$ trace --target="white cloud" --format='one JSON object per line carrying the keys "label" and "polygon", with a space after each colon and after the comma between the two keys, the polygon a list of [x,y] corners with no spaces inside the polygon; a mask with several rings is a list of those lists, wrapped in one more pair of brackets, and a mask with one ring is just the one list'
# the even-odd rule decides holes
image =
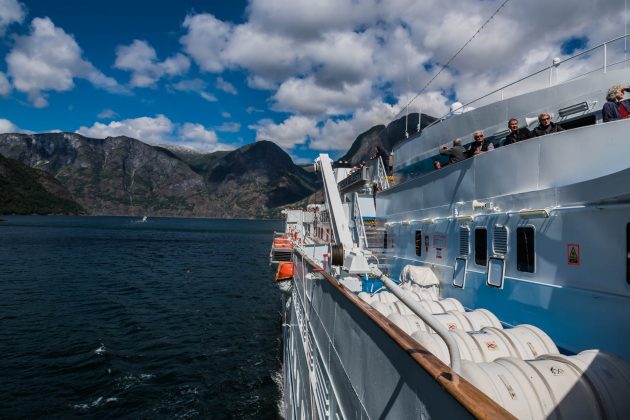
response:
{"label": "white cloud", "polygon": [[180,40],[186,53],[191,56],[203,71],[210,72],[221,72],[224,68],[224,62],[221,55],[231,35],[232,28],[231,25],[217,19],[212,14],[198,14],[196,15],[190,15],[185,18],[183,25],[188,31]]}
{"label": "white cloud", "polygon": [[49,18],[35,18],[31,23],[31,30],[29,35],[15,37],[15,45],[7,56],[8,72],[11,77],[16,90],[27,93],[30,101],[37,107],[47,107],[46,91],[52,90],[60,92],[71,90],[74,86],[74,77],[88,79],[95,87],[114,92],[122,92],[123,90],[114,79],[106,76],[98,70],[88,61],[82,58],[82,51],[72,36],[65,33],[63,29],[56,27]]}
{"label": "white cloud", "polygon": [[320,0],[316,2],[309,0],[252,0],[249,5],[250,21],[273,32],[281,33],[293,38],[302,39],[317,38],[323,33],[333,30],[343,30],[352,29],[365,24],[375,22],[378,18],[379,9],[377,0]]}
{"label": "white cloud", "polygon": [[291,148],[298,144],[304,144],[308,138],[318,135],[317,120],[315,119],[303,116],[291,116],[281,123],[277,124],[269,119],[264,119],[255,124],[249,126],[249,128],[256,131],[256,141],[265,140],[270,140],[284,148]]}
{"label": "white cloud", "polygon": [[[412,93],[400,95],[396,104],[391,104],[378,100],[372,100],[356,108],[352,114],[344,118],[328,118],[321,121],[314,117],[296,116],[291,116],[281,123],[275,123],[271,120],[264,119],[248,127],[256,131],[256,140],[272,140],[285,149],[289,149],[307,143],[309,148],[315,150],[347,150],[358,135],[368,130],[375,125],[386,124],[394,119],[401,118],[407,113],[423,113],[435,115],[444,115],[448,110],[448,99],[442,94],[435,92],[429,92],[419,96],[413,104],[406,109],[406,105],[412,97]],[[418,127],[409,127],[409,132],[413,133]]]}
{"label": "white cloud", "polygon": [[20,2],[16,0],[0,0],[0,37],[5,35],[6,30],[11,24],[16,23],[20,24],[23,22],[26,15],[26,9],[24,5]]}
{"label": "white cloud", "polygon": [[150,144],[158,145],[163,144],[188,147],[201,152],[212,152],[218,150],[230,150],[234,147],[219,142],[216,133],[212,130],[206,129],[203,125],[189,122],[182,124],[173,123],[168,117],[160,114],[155,117],[143,117],[113,121],[108,124],[97,122],[90,127],[82,126],[76,132],[87,137],[98,138],[125,136],[134,138]]}
{"label": "white cloud", "polygon": [[4,73],[0,72],[0,96],[4,96],[8,95],[11,91],[12,89],[11,85],[6,76]]}
{"label": "white cloud", "polygon": [[236,122],[224,122],[224,123],[217,127],[216,128],[217,131],[226,132],[239,132],[241,127],[241,124]]}
{"label": "white cloud", "polygon": [[234,86],[234,85],[220,77],[219,76],[216,80],[216,87],[221,90],[225,92],[233,95],[237,95],[238,93],[237,89]]}
{"label": "white cloud", "polygon": [[228,111],[223,111],[221,114],[222,117],[225,118],[229,118],[231,117],[231,113],[227,112]]}
{"label": "white cloud", "polygon": [[209,153],[219,150],[232,150],[234,146],[219,143],[216,133],[212,130],[208,130],[202,124],[185,123],[178,131],[179,140],[177,144],[183,144],[196,150]]}
{"label": "white cloud", "polygon": [[109,119],[117,117],[119,114],[114,111],[111,109],[108,108],[103,110],[96,116],[100,119]]}
{"label": "white cloud", "polygon": [[128,136],[148,143],[157,144],[166,142],[172,138],[172,134],[175,127],[171,120],[163,115],[159,115],[156,117],[142,117],[117,121],[113,121],[108,124],[97,122],[91,127],[82,126],[76,132],[82,135],[94,138],[100,138],[122,136]]}
{"label": "white cloud", "polygon": [[214,95],[204,91],[200,91],[202,92],[199,92],[200,96],[205,100],[209,102],[215,102],[219,100],[214,96]]}
{"label": "white cloud", "polygon": [[302,44],[284,35],[275,34],[255,25],[249,24],[244,24],[235,27],[232,34],[221,56],[225,65],[229,64],[230,66],[244,68],[252,73],[249,82],[250,87],[265,89],[271,89],[279,82],[294,75],[307,71],[309,66],[303,59]]}
{"label": "white cloud", "polygon": [[14,124],[10,121],[9,120],[0,118],[0,133],[15,133],[23,131],[21,130]]}
{"label": "white cloud", "polygon": [[216,102],[217,98],[213,94],[209,93],[205,90],[207,87],[207,83],[201,79],[195,78],[197,79],[191,79],[183,80],[175,84],[169,85],[169,88],[177,91],[186,92],[191,92],[199,94],[204,100],[211,102]]}
{"label": "white cloud", "polygon": [[284,82],[273,97],[275,109],[282,111],[295,112],[312,115],[326,115],[345,114],[350,112],[369,98],[371,91],[371,86],[368,80],[354,85],[344,84],[339,88],[331,88],[318,85],[313,78],[303,79],[292,78]]}
{"label": "white cloud", "polygon": [[[390,0],[386,2],[375,0],[320,0],[314,3],[309,0],[250,0],[246,22],[236,25],[220,21],[210,15],[190,15],[183,26],[189,31],[182,39],[187,49],[196,46],[193,58],[205,71],[246,70],[249,87],[271,90],[276,110],[319,117],[349,113],[366,102],[399,96],[405,92],[418,92],[440,68],[475,32],[497,8],[497,2],[472,2],[465,0],[454,0],[446,4],[438,0]],[[618,2],[591,2],[575,7],[574,2],[563,0],[551,3],[541,0],[510,2],[501,11],[434,82],[428,92],[440,96],[442,91],[454,92],[457,100],[465,101],[548,65],[555,56],[562,57],[561,43],[573,37],[586,37],[589,46],[622,34],[623,18]],[[531,16],[531,10],[545,10],[534,18],[523,21],[523,16]],[[594,15],[598,19],[583,19]],[[357,92],[348,89],[360,87]]]}
{"label": "white cloud", "polygon": [[184,74],[188,72],[190,65],[190,60],[185,56],[179,53],[161,62],[157,58],[157,54],[154,48],[145,41],[139,40],[134,40],[129,46],[121,45],[116,48],[116,60],[113,67],[132,72],[132,77],[129,84],[133,87],[150,87],[154,86],[156,82],[164,76],[175,76]]}

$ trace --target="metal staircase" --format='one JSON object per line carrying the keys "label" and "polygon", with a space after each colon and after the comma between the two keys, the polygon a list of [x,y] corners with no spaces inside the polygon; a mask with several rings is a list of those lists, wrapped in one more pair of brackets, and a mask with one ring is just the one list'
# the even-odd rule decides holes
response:
{"label": "metal staircase", "polygon": [[386,230],[384,226],[384,221],[381,219],[375,219],[370,221],[364,221],[364,226],[367,243],[367,248],[378,261],[378,268],[384,273],[388,273],[389,254],[386,242]]}

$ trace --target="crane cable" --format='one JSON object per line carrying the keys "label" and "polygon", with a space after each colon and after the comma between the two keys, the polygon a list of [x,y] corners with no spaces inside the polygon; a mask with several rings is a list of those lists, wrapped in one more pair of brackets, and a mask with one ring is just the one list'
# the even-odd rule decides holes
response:
{"label": "crane cable", "polygon": [[[477,30],[466,42],[440,69],[423,87],[403,108],[392,120],[393,121],[400,117],[404,109],[406,109],[423,93],[444,70],[450,65],[454,59],[458,57],[463,50],[471,43],[484,28],[499,12],[510,0],[504,0],[503,2],[493,13]],[[418,122],[421,124],[421,121]]]}

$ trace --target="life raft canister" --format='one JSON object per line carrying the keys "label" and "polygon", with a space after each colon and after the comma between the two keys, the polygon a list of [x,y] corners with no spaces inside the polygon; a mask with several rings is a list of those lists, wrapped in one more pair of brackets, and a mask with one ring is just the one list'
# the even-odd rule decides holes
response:
{"label": "life raft canister", "polygon": [[288,280],[292,279],[293,275],[293,263],[291,262],[283,262],[279,264],[278,269],[276,275],[276,281],[281,281]]}

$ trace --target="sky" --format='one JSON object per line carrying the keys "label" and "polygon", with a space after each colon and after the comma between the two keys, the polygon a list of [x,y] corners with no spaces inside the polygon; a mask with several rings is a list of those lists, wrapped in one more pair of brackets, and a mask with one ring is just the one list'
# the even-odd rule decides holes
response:
{"label": "sky", "polygon": [[[142,0],[0,0],[0,132],[76,132],[93,138],[126,135],[148,143],[186,147],[202,152],[234,149],[261,139],[274,141],[300,163],[311,161],[318,153],[329,152],[334,158],[344,154],[358,135],[376,124],[385,124],[408,111],[443,116],[456,100],[464,103],[551,64],[554,57],[563,58],[625,34],[625,0],[510,0],[423,93],[421,89],[505,1],[501,0],[195,0],[162,1]],[[576,61],[561,77],[602,64],[598,51]],[[623,53],[623,44],[617,42],[609,50]]]}

